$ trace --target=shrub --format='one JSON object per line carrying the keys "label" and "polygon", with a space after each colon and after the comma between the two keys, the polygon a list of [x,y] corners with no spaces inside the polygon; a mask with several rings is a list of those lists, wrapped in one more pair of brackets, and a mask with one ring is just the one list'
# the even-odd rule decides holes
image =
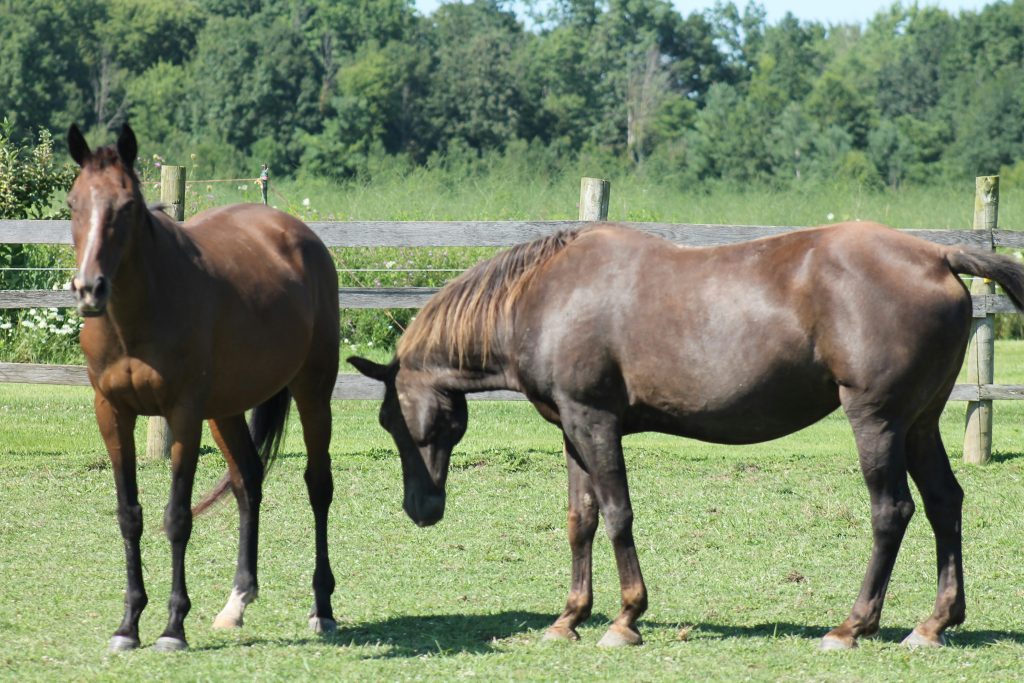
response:
{"label": "shrub", "polygon": [[[69,164],[57,164],[54,158],[52,137],[48,131],[40,130],[38,143],[33,146],[20,146],[11,139],[13,125],[6,118],[0,124],[0,219],[46,219],[67,218],[69,214],[58,198],[68,190],[75,176],[75,169]],[[61,362],[80,357],[76,339],[81,320],[72,312],[62,313],[56,309],[0,310],[0,357],[8,361]],[[73,265],[67,248],[43,245],[0,244],[0,288],[7,289],[59,288],[67,278],[65,267]]]}

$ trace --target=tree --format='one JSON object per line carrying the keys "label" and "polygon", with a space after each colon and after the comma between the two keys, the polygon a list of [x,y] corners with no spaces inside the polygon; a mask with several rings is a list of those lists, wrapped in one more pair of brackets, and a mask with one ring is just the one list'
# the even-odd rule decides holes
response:
{"label": "tree", "polygon": [[523,104],[522,91],[513,57],[522,37],[522,28],[512,13],[503,10],[495,0],[476,0],[470,4],[444,4],[432,15],[434,26],[431,36],[433,60],[425,105],[433,149],[445,149],[452,140],[460,140],[474,150],[499,149],[519,134]]}
{"label": "tree", "polygon": [[0,110],[13,124],[11,135],[16,139],[26,139],[40,126],[50,130],[65,130],[74,121],[89,124],[90,74],[83,56],[93,42],[92,29],[95,19],[101,15],[101,0],[83,0],[74,6],[64,0],[41,0],[0,12]]}
{"label": "tree", "polygon": [[295,139],[301,130],[318,130],[317,100],[320,77],[317,63],[300,31],[288,21],[263,13],[250,18],[236,16],[210,19],[198,36],[196,56],[189,64],[189,81],[194,84],[186,103],[188,126],[199,139],[221,141],[247,154],[258,140],[263,140],[264,153],[269,150],[276,156],[274,165],[284,165],[281,171],[293,170],[302,151]]}

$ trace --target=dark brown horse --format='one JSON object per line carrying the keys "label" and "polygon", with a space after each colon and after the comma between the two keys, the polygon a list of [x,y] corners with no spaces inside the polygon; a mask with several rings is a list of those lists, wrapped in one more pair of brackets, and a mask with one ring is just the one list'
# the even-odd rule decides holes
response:
{"label": "dark brown horse", "polygon": [[[163,520],[172,549],[172,584],[167,627],[156,643],[157,649],[176,650],[186,647],[183,623],[190,608],[184,573],[185,550],[192,528],[191,500],[203,419],[208,419],[214,439],[222,450],[240,515],[240,542],[233,592],[214,627],[241,626],[245,606],[257,596],[256,566],[259,510],[265,466],[280,440],[292,396],[300,413],[308,459],[305,476],[315,521],[314,605],[309,623],[318,631],[334,628],[330,597],[335,587],[327,552],[326,523],[333,490],[328,449],[331,430],[330,400],[338,365],[338,292],[336,271],[326,247],[306,225],[283,213],[258,205],[236,205],[203,212],[182,225],[146,207],[133,166],[137,151],[135,134],[125,125],[116,146],[91,151],[78,128],[72,125],[68,138],[70,153],[82,168],[68,196],[77,267],[72,286],[79,312],[87,318],[80,338],[94,392],[96,417],[111,460],[118,500],[118,519],[125,546],[127,573],[124,619],[110,642],[111,651],[138,647],[138,621],[147,601],[139,545],[143,524],[137,493],[134,429],[138,415],[165,415],[172,433],[170,498]],[[254,408],[251,435],[243,413]]]}
{"label": "dark brown horse", "polygon": [[466,392],[507,388],[523,392],[544,418],[562,428],[569,475],[568,534],[572,552],[572,581],[566,608],[546,633],[546,639],[577,639],[576,627],[591,615],[591,549],[600,510],[616,555],[622,594],[622,609],[599,644],[611,646],[641,643],[636,622],[648,605],[632,533],[633,518],[621,443],[622,434],[656,431],[727,444],[755,443],[793,433],[842,406],[852,426],[872,507],[873,548],[861,590],[848,618],[823,637],[823,648],[847,648],[878,630],[884,595],[903,535],[914,509],[906,475],[916,482],[937,541],[938,593],[933,613],[905,639],[909,645],[941,645],[944,629],[965,619],[961,550],[961,489],[953,476],[937,425],[964,356],[972,319],[972,300],[957,274],[981,275],[1002,283],[1018,308],[1024,300],[1024,268],[1003,256],[933,244],[874,224],[849,224],[806,230],[724,247],[688,249],[644,233],[606,224],[548,237],[505,252],[459,276],[426,305],[400,342],[395,359],[386,367],[357,357],[348,359],[363,373],[387,385],[379,421],[392,434],[402,458],[406,511],[417,524],[431,525],[443,517],[449,455],[466,430]]}

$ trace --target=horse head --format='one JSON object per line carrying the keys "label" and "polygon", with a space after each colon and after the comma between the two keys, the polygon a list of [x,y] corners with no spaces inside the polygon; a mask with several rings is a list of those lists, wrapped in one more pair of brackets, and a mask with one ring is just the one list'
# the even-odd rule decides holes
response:
{"label": "horse head", "polygon": [[427,373],[402,369],[397,359],[387,366],[354,356],[346,359],[364,375],[384,383],[385,395],[379,414],[380,424],[391,434],[399,451],[403,472],[404,498],[403,509],[418,526],[431,526],[443,517],[446,497],[445,486],[451,453],[466,432],[468,412],[464,393],[440,388],[429,380]]}
{"label": "horse head", "polygon": [[76,257],[76,271],[71,283],[71,289],[76,299],[78,311],[82,316],[97,316],[103,313],[110,298],[113,280],[138,218],[138,212],[145,207],[133,168],[137,152],[137,143],[133,130],[125,123],[115,147],[104,147],[92,152],[78,127],[72,123],[68,133],[69,152],[81,169],[67,197],[67,201],[71,211],[72,235]]}

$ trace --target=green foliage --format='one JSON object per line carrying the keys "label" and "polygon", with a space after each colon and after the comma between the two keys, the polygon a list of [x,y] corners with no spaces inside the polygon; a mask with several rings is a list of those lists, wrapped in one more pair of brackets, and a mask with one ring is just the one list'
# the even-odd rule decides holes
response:
{"label": "green foliage", "polygon": [[74,120],[98,140],[130,117],[147,154],[158,153],[172,161],[189,150],[203,154],[205,177],[248,175],[253,164],[270,163],[274,175],[367,180],[380,168],[500,152],[518,140],[538,141],[560,156],[610,160],[600,176],[627,167],[694,183],[741,182],[782,189],[831,179],[837,170],[874,185],[865,157],[885,185],[945,183],[1015,163],[1024,156],[1024,69],[1024,14],[1018,1],[953,14],[940,8],[896,3],[880,11],[866,24],[825,26],[789,15],[772,23],[757,3],[721,2],[709,11],[684,13],[671,0],[478,0],[442,3],[429,17],[417,15],[412,0],[82,0],[43,0],[8,4],[0,15],[0,112],[14,122],[13,137],[24,140],[40,126],[60,133]]}
{"label": "green foliage", "polygon": [[67,217],[67,210],[53,208],[54,195],[59,191],[65,192],[70,188],[75,172],[68,163],[59,164],[55,161],[52,137],[47,129],[40,129],[38,143],[33,147],[19,145],[11,139],[13,123],[5,118],[0,124],[0,218],[17,219],[38,219]]}

